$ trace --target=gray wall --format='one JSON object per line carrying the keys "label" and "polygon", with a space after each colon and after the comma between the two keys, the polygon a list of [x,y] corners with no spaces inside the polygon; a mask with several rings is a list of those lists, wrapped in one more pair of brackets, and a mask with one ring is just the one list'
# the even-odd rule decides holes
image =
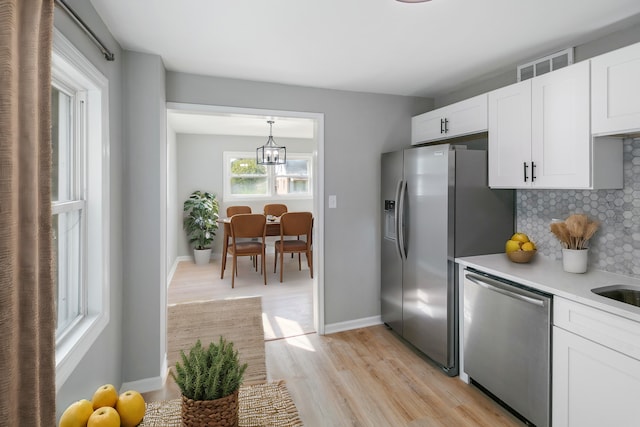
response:
{"label": "gray wall", "polygon": [[318,255],[324,257],[325,323],[329,324],[379,315],[379,210],[380,153],[406,146],[410,140],[410,117],[431,108],[431,101],[427,99],[317,89],[167,72],[167,101],[237,107],[305,112],[324,113],[325,127],[324,163],[325,168],[323,177],[325,196],[336,194],[338,209],[328,209],[325,200],[325,217],[324,253]]}
{"label": "gray wall", "polygon": [[55,7],[55,27],[81,51],[109,80],[109,120],[110,148],[110,193],[109,197],[110,227],[109,233],[110,245],[110,263],[107,267],[110,280],[110,321],[105,330],[95,342],[75,371],[62,386],[57,395],[57,412],[59,416],[70,403],[82,398],[90,398],[98,387],[106,382],[119,386],[122,379],[122,292],[123,288],[122,255],[123,218],[122,214],[123,154],[122,111],[123,106],[122,91],[123,82],[122,65],[122,51],[93,9],[89,1],[81,0],[68,0],[69,5],[82,17],[98,36],[115,54],[116,60],[112,62],[106,61],[98,49],[64,12]]}
{"label": "gray wall", "polygon": [[123,298],[122,359],[127,362],[122,365],[122,378],[126,383],[160,376],[164,359],[166,335],[162,333],[166,319],[166,194],[167,145],[166,130],[165,71],[160,56],[124,51],[124,131],[126,143],[124,152],[125,184],[123,191],[124,245],[122,254],[124,267]]}
{"label": "gray wall", "polygon": [[[227,201],[223,199],[224,174],[223,155],[225,151],[255,152],[256,148],[266,142],[266,137],[177,134],[177,162],[176,175],[169,175],[170,180],[177,178],[177,194],[179,198],[177,203],[171,207],[175,227],[178,231],[178,242],[177,255],[182,257],[187,256],[192,256],[192,248],[188,244],[188,240],[182,228],[182,209],[183,203],[194,190],[207,191],[216,194],[219,204],[219,211],[220,217],[226,216],[226,208],[231,205],[241,204],[250,206],[253,212],[261,213],[265,203],[283,203],[287,204],[289,211],[313,211],[313,199],[276,200]],[[287,153],[312,153],[316,148],[315,140],[309,139],[277,138],[277,145],[287,146]],[[214,255],[219,256],[222,248],[222,229],[219,229],[213,244]]]}

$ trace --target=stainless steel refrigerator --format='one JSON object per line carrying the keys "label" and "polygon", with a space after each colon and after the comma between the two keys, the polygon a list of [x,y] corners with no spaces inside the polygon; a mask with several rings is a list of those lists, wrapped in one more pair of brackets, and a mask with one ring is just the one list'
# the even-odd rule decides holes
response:
{"label": "stainless steel refrigerator", "polygon": [[442,144],[411,148],[382,155],[381,203],[382,207],[381,278],[381,316],[385,324],[440,366],[447,375],[458,375],[458,302],[456,257],[503,252],[505,243],[514,231],[514,192],[510,190],[490,190],[487,184],[487,163],[486,138],[468,141],[464,144]]}

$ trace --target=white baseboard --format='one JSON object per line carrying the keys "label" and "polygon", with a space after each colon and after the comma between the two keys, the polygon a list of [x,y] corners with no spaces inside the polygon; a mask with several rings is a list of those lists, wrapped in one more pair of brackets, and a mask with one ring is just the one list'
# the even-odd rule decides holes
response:
{"label": "white baseboard", "polygon": [[361,328],[378,325],[383,323],[380,315],[375,316],[347,321],[330,324],[325,324],[325,335],[328,334]]}
{"label": "white baseboard", "polygon": [[179,261],[180,261],[179,258],[176,258],[170,270],[167,275],[167,282],[166,280],[167,288],[168,288],[175,274]]}
{"label": "white baseboard", "polygon": [[130,382],[126,382],[122,384],[119,390],[135,390],[142,393],[159,390],[163,388],[164,382],[165,377],[166,379],[166,374],[164,375]]}
{"label": "white baseboard", "polygon": [[156,377],[147,378],[140,380],[129,382],[122,383],[121,387],[118,389],[123,391],[130,390],[135,390],[141,393],[145,393],[162,389],[166,381],[168,375],[167,362],[167,358],[165,353],[160,369],[162,374]]}

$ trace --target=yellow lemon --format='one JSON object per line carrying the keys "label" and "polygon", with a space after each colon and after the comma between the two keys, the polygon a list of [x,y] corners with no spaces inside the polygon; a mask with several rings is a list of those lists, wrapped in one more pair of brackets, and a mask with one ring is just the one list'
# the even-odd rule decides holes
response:
{"label": "yellow lemon", "polygon": [[523,243],[521,248],[522,248],[523,251],[532,251],[536,249],[536,248],[533,242],[529,241],[530,242]]}
{"label": "yellow lemon", "polygon": [[121,424],[122,427],[135,427],[141,422],[144,417],[146,409],[145,400],[139,392],[131,390],[120,394],[115,407],[120,416]]}
{"label": "yellow lemon", "polygon": [[92,402],[86,399],[82,399],[69,405],[60,418],[59,427],[86,427],[89,418],[93,412]]}
{"label": "yellow lemon", "polygon": [[511,240],[515,240],[521,242],[521,243],[525,243],[529,241],[529,240],[528,236],[524,233],[517,232],[519,233],[515,233],[511,238]]}
{"label": "yellow lemon", "polygon": [[519,241],[513,240],[508,240],[506,243],[505,248],[505,252],[508,253],[520,250],[521,248],[521,244],[523,244]]}
{"label": "yellow lemon", "polygon": [[116,403],[118,399],[118,395],[116,390],[114,386],[110,384],[105,384],[98,388],[94,394],[92,399],[93,409],[95,410],[99,408],[107,406],[111,407],[115,407]]}
{"label": "yellow lemon", "polygon": [[91,415],[88,420],[87,427],[120,427],[120,417],[117,411],[113,407],[107,406],[96,409]]}

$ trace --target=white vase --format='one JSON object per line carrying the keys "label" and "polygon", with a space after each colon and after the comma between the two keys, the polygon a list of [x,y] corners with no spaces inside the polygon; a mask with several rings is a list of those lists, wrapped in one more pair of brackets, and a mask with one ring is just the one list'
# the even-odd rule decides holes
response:
{"label": "white vase", "polygon": [[211,256],[212,248],[207,248],[209,249],[201,249],[203,250],[194,249],[194,256],[195,264],[198,265],[205,265],[209,264]]}
{"label": "white vase", "polygon": [[563,267],[564,271],[572,273],[585,273],[587,270],[588,253],[588,249],[583,249],[579,250],[573,249],[562,249],[563,257]]}

